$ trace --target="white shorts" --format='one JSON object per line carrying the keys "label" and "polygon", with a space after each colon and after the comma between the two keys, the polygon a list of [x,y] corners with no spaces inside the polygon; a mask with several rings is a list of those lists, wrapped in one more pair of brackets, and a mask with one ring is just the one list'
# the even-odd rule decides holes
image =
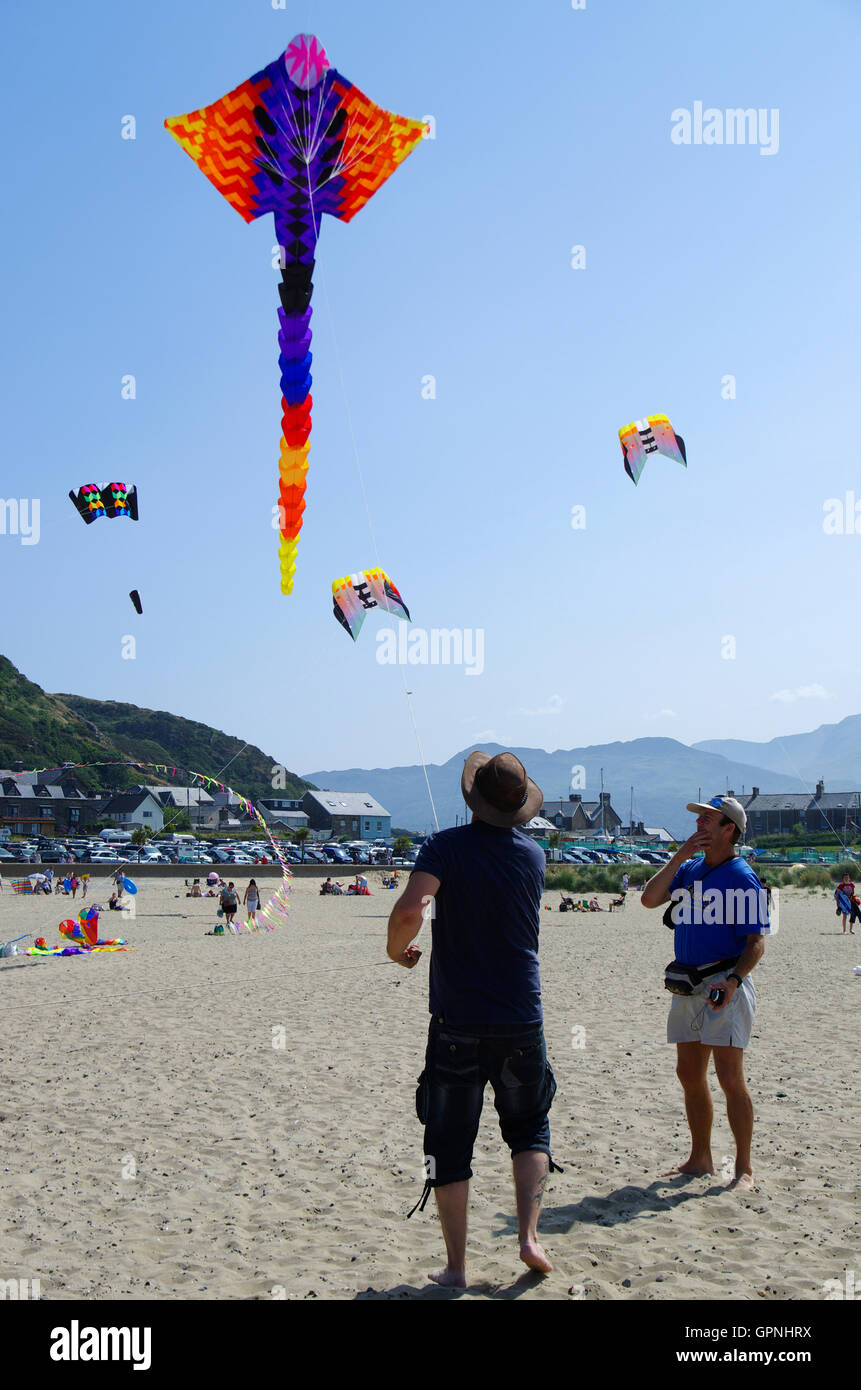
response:
{"label": "white shorts", "polygon": [[744,1049],[749,1042],[756,1010],[756,995],[754,986],[749,976],[745,977],[729,1004],[723,1009],[715,1012],[708,1000],[709,990],[726,977],[726,972],[718,972],[703,981],[690,996],[673,995],[667,1025],[667,1043],[698,1042],[710,1047],[729,1046]]}

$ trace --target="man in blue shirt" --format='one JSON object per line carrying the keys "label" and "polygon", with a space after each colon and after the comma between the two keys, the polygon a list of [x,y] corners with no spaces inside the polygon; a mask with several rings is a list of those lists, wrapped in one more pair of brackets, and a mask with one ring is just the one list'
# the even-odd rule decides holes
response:
{"label": "man in blue shirt", "polygon": [[421,848],[406,889],[390,915],[387,947],[390,958],[411,969],[422,954],[414,942],[426,916],[431,919],[430,1026],[425,1065],[416,1096],[417,1115],[425,1127],[424,1146],[426,1183],[421,1206],[434,1188],[447,1251],[447,1265],[429,1277],[446,1286],[465,1287],[467,1210],[471,1160],[487,1081],[492,1084],[502,1135],[512,1154],[520,1239],[520,1258],[532,1269],[545,1273],[553,1269],[537,1239],[537,1225],[545,1183],[552,1164],[548,1112],[557,1086],[546,1058],[538,962],[538,945],[545,853],[519,829],[539,811],[543,797],[515,755],[473,752],[466,761],[460,790],[474,814],[470,824],[434,833]]}
{"label": "man in blue shirt", "polygon": [[[751,1151],[754,1106],[744,1078],[744,1049],[749,1041],[757,1000],[750,973],[764,953],[764,935],[770,931],[765,889],[745,861],[735,855],[735,846],[747,827],[744,809],[735,798],[717,796],[708,803],[688,803],[687,810],[697,813],[697,830],[643,889],[641,901],[650,909],[671,902],[669,925],[674,925],[675,959],[667,974],[668,987],[690,975],[691,992],[674,994],[668,1019],[667,1040],[677,1045],[677,1074],[683,1087],[691,1140],[691,1155],[672,1173],[715,1174],[711,1146],[713,1110],[707,1077],[709,1057],[714,1054],[715,1071],[726,1098],[727,1114],[736,1144],[734,1187],[753,1190]],[[699,851],[705,858],[690,858]]]}

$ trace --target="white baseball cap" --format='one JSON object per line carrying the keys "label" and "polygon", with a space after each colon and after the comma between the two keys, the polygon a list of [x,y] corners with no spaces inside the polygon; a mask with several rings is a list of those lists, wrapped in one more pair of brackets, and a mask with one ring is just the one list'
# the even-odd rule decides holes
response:
{"label": "white baseball cap", "polygon": [[716,810],[720,812],[734,823],[744,835],[746,828],[746,814],[740,802],[734,798],[726,796],[715,796],[707,803],[688,803],[685,810],[698,813]]}

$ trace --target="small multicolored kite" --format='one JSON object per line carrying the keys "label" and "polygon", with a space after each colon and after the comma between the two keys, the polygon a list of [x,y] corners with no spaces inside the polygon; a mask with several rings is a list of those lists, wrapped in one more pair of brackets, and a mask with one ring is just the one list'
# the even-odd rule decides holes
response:
{"label": "small multicolored kite", "polygon": [[210,106],[165,120],[166,128],[247,223],[269,212],[273,213],[281,261],[279,334],[282,404],[279,504],[281,588],[286,595],[292,591],[302,519],[311,425],[311,298],[316,245],[324,212],[348,223],[419,143],[427,130],[423,123],[399,116],[377,106],[331,66],[324,50],[314,35],[298,34],[282,56]]}
{"label": "small multicolored kite", "polygon": [[629,424],[618,432],[623,453],[625,470],[636,486],[642,473],[647,457],[655,453],[660,453],[686,466],[686,450],[683,438],[676,434],[667,416],[663,414],[657,414]]}
{"label": "small multicolored kite", "polygon": [[334,616],[356,642],[367,612],[378,606],[410,621],[410,614],[397,588],[382,569],[377,568],[335,580],[332,586]]}
{"label": "small multicolored kite", "polygon": [[89,524],[103,516],[110,518],[122,516],[138,521],[138,506],[136,486],[125,483],[113,482],[100,489],[97,484],[83,484],[78,491],[70,491],[69,496],[84,521]]}

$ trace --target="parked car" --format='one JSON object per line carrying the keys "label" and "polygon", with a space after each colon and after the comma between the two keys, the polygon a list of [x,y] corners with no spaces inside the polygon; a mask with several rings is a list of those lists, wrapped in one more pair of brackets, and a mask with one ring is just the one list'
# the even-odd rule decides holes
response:
{"label": "parked car", "polygon": [[331,862],[342,864],[347,864],[351,862],[346,854],[341,849],[330,846],[323,846],[323,852],[326,858]]}

